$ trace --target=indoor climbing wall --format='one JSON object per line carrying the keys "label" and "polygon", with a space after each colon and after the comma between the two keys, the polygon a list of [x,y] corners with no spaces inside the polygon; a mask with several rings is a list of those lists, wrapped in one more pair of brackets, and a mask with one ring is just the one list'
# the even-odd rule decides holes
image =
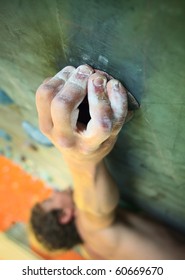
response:
{"label": "indoor climbing wall", "polygon": [[62,158],[48,140],[38,131],[37,117],[35,105],[35,91],[43,79],[54,74],[66,65],[78,66],[85,63],[102,70],[106,71],[123,83],[137,99],[141,105],[140,109],[135,113],[134,119],[123,128],[114,149],[108,157],[107,162],[110,171],[117,181],[123,197],[128,199],[167,222],[185,231],[185,147],[185,129],[184,125],[185,111],[185,95],[184,91],[185,83],[185,37],[184,33],[185,19],[185,2],[181,0],[176,1],[170,0],[158,1],[160,0],[102,1],[89,0],[69,1],[60,0],[26,1],[17,0],[13,1],[0,1],[0,112],[0,153],[16,161],[31,174],[38,176],[53,186],[64,187],[71,183],[71,178]]}

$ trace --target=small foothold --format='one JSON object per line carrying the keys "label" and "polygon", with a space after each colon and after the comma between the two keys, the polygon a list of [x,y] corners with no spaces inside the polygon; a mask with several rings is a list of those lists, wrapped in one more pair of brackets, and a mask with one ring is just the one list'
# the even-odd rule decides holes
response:
{"label": "small foothold", "polygon": [[25,157],[27,156],[21,155],[20,159],[22,162],[26,162],[27,158]]}
{"label": "small foothold", "polygon": [[12,141],[12,137],[5,131],[6,130],[0,129],[0,138],[2,138],[7,141]]}

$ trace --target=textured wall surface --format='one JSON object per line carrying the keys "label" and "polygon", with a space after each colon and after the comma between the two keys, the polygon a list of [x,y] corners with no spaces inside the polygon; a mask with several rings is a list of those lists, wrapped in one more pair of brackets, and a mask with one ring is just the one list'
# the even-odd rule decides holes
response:
{"label": "textured wall surface", "polygon": [[54,184],[62,186],[72,182],[68,171],[61,157],[45,138],[42,138],[37,129],[37,117],[34,98],[35,90],[45,77],[52,75],[66,65],[77,65],[85,63],[108,72],[116,78],[120,79],[127,88],[131,91],[141,104],[140,110],[135,113],[134,119],[123,128],[114,149],[108,157],[107,161],[109,168],[119,185],[122,195],[134,201],[148,211],[185,230],[185,129],[184,125],[185,113],[185,10],[185,1],[164,0],[98,1],[46,0],[40,1],[0,0],[0,86],[1,90],[0,99],[0,151],[17,160],[31,172],[40,176]]}

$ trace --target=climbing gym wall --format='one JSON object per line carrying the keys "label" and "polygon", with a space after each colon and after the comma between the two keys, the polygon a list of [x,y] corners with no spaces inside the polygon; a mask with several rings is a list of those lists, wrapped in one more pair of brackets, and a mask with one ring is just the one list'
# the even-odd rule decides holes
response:
{"label": "climbing gym wall", "polygon": [[153,215],[183,231],[185,231],[185,130],[184,124],[185,112],[185,37],[184,33],[185,21],[185,2],[181,0],[177,1],[169,0],[113,1],[81,0],[77,1],[51,0],[35,1],[8,0],[0,2],[0,150],[1,154],[20,164],[28,173],[40,178],[53,187],[63,188],[71,183],[71,177],[62,158],[48,140],[39,132],[35,102],[35,92],[40,83],[47,77],[53,75],[66,65],[76,66],[87,63],[93,67],[106,71],[122,82],[141,104],[140,109],[136,112],[132,121],[124,126],[113,150],[106,160],[107,164],[121,191],[122,197],[137,205]]}

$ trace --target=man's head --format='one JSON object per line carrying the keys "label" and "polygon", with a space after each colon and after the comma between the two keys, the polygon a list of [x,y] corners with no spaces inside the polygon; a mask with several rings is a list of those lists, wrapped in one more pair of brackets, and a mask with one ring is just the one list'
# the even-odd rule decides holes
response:
{"label": "man's head", "polygon": [[73,201],[72,195],[72,191],[69,189],[65,191],[54,191],[53,195],[48,199],[40,203],[37,203],[33,208],[31,214],[30,223],[35,236],[40,243],[44,245],[47,249],[51,250],[62,249],[69,249],[78,244],[82,242],[75,225],[75,207]]}

